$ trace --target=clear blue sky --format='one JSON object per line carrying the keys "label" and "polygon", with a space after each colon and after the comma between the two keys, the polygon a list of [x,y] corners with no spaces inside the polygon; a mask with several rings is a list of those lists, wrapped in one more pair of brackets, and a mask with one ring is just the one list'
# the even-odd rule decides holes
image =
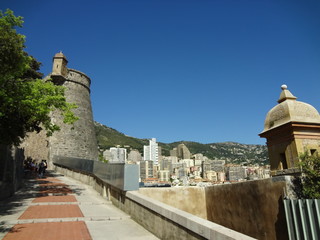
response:
{"label": "clear blue sky", "polygon": [[291,92],[301,101],[311,104],[320,111],[320,1],[283,0],[201,0],[108,0],[104,1],[60,0],[51,1],[43,0],[1,0],[0,9],[10,8],[18,15],[23,16],[25,21],[24,28],[19,31],[27,36],[26,51],[44,64],[41,70],[44,74],[50,73],[54,54],[62,50],[69,60],[69,67],[82,71],[92,79],[91,96],[95,120],[131,136],[142,138],[155,138],[162,142],[170,142],[182,140],[206,143],[229,141],[252,144],[264,144],[265,140],[259,138],[258,134],[262,131],[266,114],[276,104],[281,91],[280,86],[286,83]]}

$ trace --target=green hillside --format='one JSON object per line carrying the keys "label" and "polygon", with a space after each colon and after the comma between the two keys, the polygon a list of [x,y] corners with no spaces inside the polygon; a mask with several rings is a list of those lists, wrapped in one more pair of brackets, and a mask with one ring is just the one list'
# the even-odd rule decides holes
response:
{"label": "green hillside", "polygon": [[[257,163],[261,165],[268,164],[268,156],[267,147],[264,145],[257,145],[243,144],[232,142],[216,143],[204,144],[195,142],[185,141],[180,141],[167,144],[159,142],[159,146],[161,146],[163,156],[169,156],[169,151],[183,142],[186,145],[192,154],[201,153],[210,159],[225,159],[229,163],[241,163],[245,162],[253,164],[253,163]],[[100,150],[103,151],[110,148],[118,145],[125,148],[129,149],[136,149],[143,154],[143,145],[148,145],[148,139],[141,139],[127,136],[124,134],[116,130],[99,123],[95,121],[95,129]]]}
{"label": "green hillside", "polygon": [[110,147],[114,147],[118,145],[122,147],[130,146],[126,148],[130,148],[139,150],[139,152],[143,153],[143,145],[148,145],[149,142],[148,139],[140,139],[132,137],[127,136],[124,134],[114,129],[108,127],[102,124],[95,122],[95,129],[99,148],[103,150],[109,149]]}

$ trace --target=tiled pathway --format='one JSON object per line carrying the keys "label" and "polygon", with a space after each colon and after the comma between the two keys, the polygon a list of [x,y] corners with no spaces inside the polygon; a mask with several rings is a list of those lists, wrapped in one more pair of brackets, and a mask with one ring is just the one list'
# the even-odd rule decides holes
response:
{"label": "tiled pathway", "polygon": [[7,240],[59,240],[63,239],[72,240],[88,240],[117,239],[158,239],[133,221],[129,216],[112,205],[112,203],[103,198],[88,186],[74,180],[55,173],[51,173],[43,179],[30,179],[22,190],[17,192],[14,197],[4,202],[0,202],[0,239]]}

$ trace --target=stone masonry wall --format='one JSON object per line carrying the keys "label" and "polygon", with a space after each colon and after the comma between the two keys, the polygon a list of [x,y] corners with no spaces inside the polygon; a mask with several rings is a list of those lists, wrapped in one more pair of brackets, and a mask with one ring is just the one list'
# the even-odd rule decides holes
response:
{"label": "stone masonry wall", "polygon": [[258,180],[240,183],[216,186],[206,188],[206,199],[208,220],[232,229],[258,239],[264,240],[283,239],[288,239],[288,234],[287,229],[283,202],[284,192],[290,189],[291,180],[280,177],[262,180]]}
{"label": "stone masonry wall", "polygon": [[288,239],[288,235],[283,203],[284,191],[289,196],[293,196],[291,178],[283,177],[277,177],[263,180],[249,181],[241,183],[218,185],[204,188],[188,187],[179,187],[170,189],[148,188],[139,189],[139,193],[200,217],[255,238],[264,240],[283,239]]}
{"label": "stone masonry wall", "polygon": [[164,203],[202,218],[207,219],[206,204],[205,192],[205,188],[191,187],[181,187],[175,188],[140,188],[139,193],[157,200]]}
{"label": "stone masonry wall", "polygon": [[67,79],[63,84],[66,88],[65,96],[68,102],[74,103],[79,107],[73,111],[80,118],[73,126],[62,123],[62,118],[55,112],[53,117],[55,122],[61,127],[61,131],[54,133],[52,137],[50,137],[50,160],[55,156],[60,156],[78,158],[96,160],[98,159],[98,147],[94,127],[92,109],[90,98],[90,79],[85,74],[73,69],[69,69]]}
{"label": "stone masonry wall", "polygon": [[0,172],[0,200],[6,199],[14,194],[20,187],[22,183],[23,177],[24,172],[23,171],[24,151],[23,150],[13,146],[1,145],[0,143],[0,167],[1,165]]}
{"label": "stone masonry wall", "polygon": [[[112,201],[113,204],[130,215],[132,219],[154,234],[160,239],[169,240],[173,239],[180,240],[212,239],[217,240],[236,240],[240,239],[245,240],[254,240],[253,238],[216,224],[175,208],[143,195],[136,191],[123,191],[112,186],[103,181],[93,174],[88,175],[87,173],[55,165],[54,170],[91,186],[104,197]],[[197,205],[202,204],[198,199],[197,203],[191,203],[189,204]]]}
{"label": "stone masonry wall", "polygon": [[30,157],[37,162],[41,161],[42,159],[46,159],[47,161],[49,154],[49,144],[48,139],[46,135],[46,131],[44,130],[38,133],[34,132],[30,133],[27,134],[27,136],[22,143],[21,146],[25,151],[24,150],[25,158],[26,158]]}

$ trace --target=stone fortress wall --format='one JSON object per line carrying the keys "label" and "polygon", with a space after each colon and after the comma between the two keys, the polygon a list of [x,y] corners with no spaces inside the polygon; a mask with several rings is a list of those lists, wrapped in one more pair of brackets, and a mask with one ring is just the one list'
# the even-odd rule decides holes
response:
{"label": "stone fortress wall", "polygon": [[90,88],[91,80],[87,75],[77,70],[67,68],[67,58],[61,53],[57,53],[53,59],[53,71],[43,80],[47,80],[51,79],[54,83],[65,87],[65,95],[67,102],[76,104],[78,108],[73,110],[75,114],[80,119],[73,124],[75,125],[63,124],[63,118],[57,111],[53,112],[51,116],[54,123],[60,126],[61,130],[56,132],[50,137],[46,137],[45,131],[41,131],[40,133],[29,133],[21,147],[25,149],[25,158],[30,157],[38,161],[42,159],[47,159],[51,163],[53,159],[58,157],[77,158],[93,160],[98,160],[98,146],[94,128],[92,109],[90,97]]}
{"label": "stone fortress wall", "polygon": [[54,113],[54,120],[61,128],[60,132],[55,132],[49,141],[50,145],[50,157],[51,161],[54,157],[59,156],[75,158],[80,158],[94,160],[98,160],[98,147],[94,127],[92,108],[90,98],[90,85],[91,81],[90,78],[83,73],[79,71],[71,69],[68,69],[68,74],[62,86],[66,87],[65,95],[68,102],[77,104],[78,108],[74,110],[75,114],[80,118],[73,126],[62,123],[62,118],[58,113]]}
{"label": "stone fortress wall", "polygon": [[43,159],[48,159],[49,153],[49,141],[46,135],[46,131],[43,130],[38,133],[34,132],[30,133],[28,133],[26,138],[24,140],[20,146],[24,151],[25,158],[26,160],[29,156],[30,157],[34,160],[39,161]]}

